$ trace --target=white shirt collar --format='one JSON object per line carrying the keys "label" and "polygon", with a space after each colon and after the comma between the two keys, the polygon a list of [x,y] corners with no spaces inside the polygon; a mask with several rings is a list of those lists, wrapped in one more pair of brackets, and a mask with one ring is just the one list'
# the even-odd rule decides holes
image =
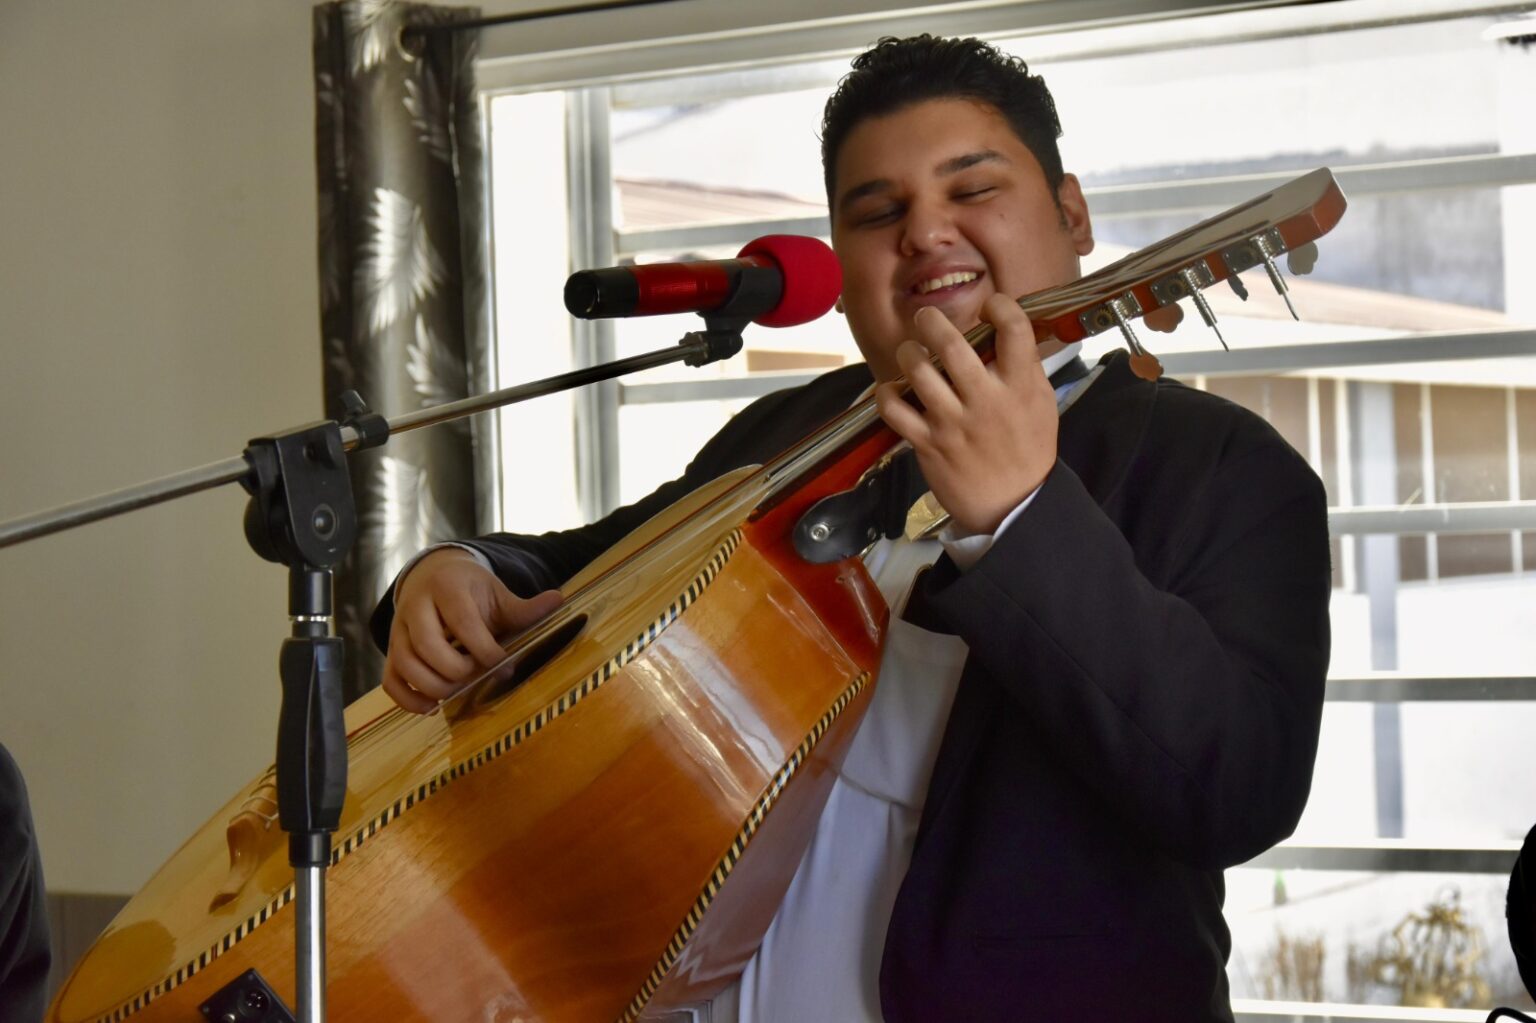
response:
{"label": "white shirt collar", "polygon": [[1067,345],[1059,351],[1043,360],[1042,365],[1045,372],[1048,377],[1067,364],[1074,358],[1078,356],[1083,346],[1083,342],[1079,341]]}

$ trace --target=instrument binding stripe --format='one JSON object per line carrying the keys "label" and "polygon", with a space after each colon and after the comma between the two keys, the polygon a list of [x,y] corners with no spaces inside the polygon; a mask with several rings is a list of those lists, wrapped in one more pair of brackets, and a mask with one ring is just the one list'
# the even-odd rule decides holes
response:
{"label": "instrument binding stripe", "polygon": [[[510,750],[601,687],[648,646],[697,599],[723,568],[741,542],[742,532],[738,529],[731,532],[678,599],[672,602],[659,620],[647,627],[647,631],[626,645],[620,654],[610,658],[558,700],[483,750],[399,799],[344,841],[340,848],[333,848],[330,863],[335,867],[344,852],[350,853],[408,809],[454,779]],[[275,898],[222,941],[176,972],[174,981],[157,994],[152,987],[111,1012],[98,1017],[96,1023],[122,1023],[154,999],[184,984],[276,911],[291,902],[296,891],[291,883]]]}
{"label": "instrument binding stripe", "polygon": [[617,1023],[635,1023],[681,954],[711,904],[779,795],[838,716],[867,686],[870,676],[866,671],[855,678],[826,711],[778,772],[745,820],[740,831],[706,882],[703,890],[674,934],[662,958],[653,968],[645,983],[619,1019]]}

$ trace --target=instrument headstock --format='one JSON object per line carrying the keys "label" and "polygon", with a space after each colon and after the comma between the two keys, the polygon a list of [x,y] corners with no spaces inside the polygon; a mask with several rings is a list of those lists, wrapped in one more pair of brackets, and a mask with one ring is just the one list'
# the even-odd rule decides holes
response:
{"label": "instrument headstock", "polygon": [[1038,334],[1072,342],[1113,329],[1123,331],[1138,374],[1153,380],[1162,370],[1141,345],[1128,323],[1154,310],[1174,306],[1184,297],[1193,298],[1208,326],[1215,327],[1214,319],[1200,294],[1203,289],[1223,280],[1231,280],[1243,295],[1237,274],[1262,265],[1283,296],[1287,290],[1274,260],[1289,252],[1294,271],[1306,273],[1315,257],[1314,241],[1335,227],[1346,207],[1346,199],[1330,171],[1321,167],[1070,283],[1025,296],[1018,301],[1034,323]]}

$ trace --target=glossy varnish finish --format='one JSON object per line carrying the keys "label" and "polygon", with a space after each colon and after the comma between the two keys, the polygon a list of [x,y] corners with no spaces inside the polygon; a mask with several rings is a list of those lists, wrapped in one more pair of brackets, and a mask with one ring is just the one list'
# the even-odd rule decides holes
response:
{"label": "glossy varnish finish", "polygon": [[[750,955],[790,877],[871,688],[885,608],[865,573],[854,565],[815,607],[740,529],[709,528],[712,517],[684,507],[686,540],[660,522],[631,539],[628,552],[658,546],[649,578],[601,581],[622,550],[576,579],[557,621],[585,618],[585,628],[564,651],[520,687],[498,693],[491,679],[426,719],[403,714],[374,693],[349,709],[351,759],[348,800],[337,842],[342,854],[328,874],[329,1008],[333,1019],[609,1021],[692,1001],[718,990]],[[61,1023],[103,1019],[190,1020],[211,993],[253,966],[285,996],[293,986],[292,903],[248,927],[284,898],[291,881],[283,835],[266,831],[258,869],[226,905],[208,909],[230,873],[226,828],[262,783],[258,778],[186,844],[126,908],[68,981],[48,1018]],[[822,624],[829,615],[869,623],[870,631],[845,644]],[[216,947],[219,954],[184,976]]]}

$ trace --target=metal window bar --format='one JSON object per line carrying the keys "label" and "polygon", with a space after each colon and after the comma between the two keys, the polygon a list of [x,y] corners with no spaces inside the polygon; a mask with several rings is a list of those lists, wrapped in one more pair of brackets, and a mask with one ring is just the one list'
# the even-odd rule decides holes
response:
{"label": "metal window bar", "polygon": [[1473,533],[1530,530],[1536,529],[1536,500],[1492,502],[1439,503],[1413,505],[1340,508],[1329,509],[1329,527],[1331,535],[1395,535],[1429,533]]}
{"label": "metal window bar", "polygon": [[[1390,364],[1536,356],[1536,329],[1448,332],[1330,342],[1270,346],[1236,350],[1168,354],[1160,357],[1168,375],[1187,380],[1197,376],[1255,375]],[[629,404],[756,398],[775,390],[807,383],[818,375],[814,372],[759,373],[743,377],[619,385],[620,402]]]}
{"label": "metal window bar", "polygon": [[1490,1009],[1451,1009],[1334,1003],[1232,999],[1235,1023],[1301,1023],[1486,1023]]}
{"label": "metal window bar", "polygon": [[1427,873],[1510,874],[1522,847],[1520,840],[1494,840],[1474,845],[1430,844],[1403,839],[1362,839],[1354,842],[1333,844],[1283,843],[1241,865],[1239,869],[1301,869],[1377,873],[1410,872]]}
{"label": "metal window bar", "polygon": [[[1459,156],[1339,167],[1333,172],[1346,194],[1355,197],[1430,190],[1509,187],[1536,183],[1536,153]],[[1095,218],[1101,220],[1230,207],[1297,176],[1297,169],[1169,182],[1154,182],[1090,188],[1084,192]],[[737,246],[755,236],[772,233],[810,234],[825,237],[830,229],[826,215],[806,217],[696,225],[616,233],[615,250],[622,258],[655,251],[685,251],[718,246]]]}
{"label": "metal window bar", "polygon": [[1326,682],[1325,701],[1332,702],[1398,703],[1413,702],[1515,702],[1536,700],[1536,676],[1418,676],[1396,673],[1380,673],[1373,675],[1331,678]]}
{"label": "metal window bar", "polygon": [[[611,106],[607,89],[598,87],[572,93],[567,110],[567,134],[569,189],[572,199],[570,215],[571,259],[577,267],[602,267],[615,263],[612,225],[614,220],[609,122]],[[577,413],[578,495],[583,515],[591,522],[619,506],[618,417],[623,398],[618,382],[610,380],[578,391],[575,398]],[[614,361],[616,350],[614,321],[607,319],[574,321],[573,342],[576,367],[588,367]]]}
{"label": "metal window bar", "polygon": [[[1245,869],[1301,869],[1370,872],[1474,873],[1508,875],[1522,846],[1519,840],[1492,840],[1474,844],[1430,843],[1401,839],[1364,839],[1346,843],[1283,843],[1240,866]],[[1374,676],[1328,679],[1325,699],[1329,702],[1391,703],[1452,701],[1469,702],[1515,702],[1536,700],[1536,677],[1430,677],[1383,674]]]}

